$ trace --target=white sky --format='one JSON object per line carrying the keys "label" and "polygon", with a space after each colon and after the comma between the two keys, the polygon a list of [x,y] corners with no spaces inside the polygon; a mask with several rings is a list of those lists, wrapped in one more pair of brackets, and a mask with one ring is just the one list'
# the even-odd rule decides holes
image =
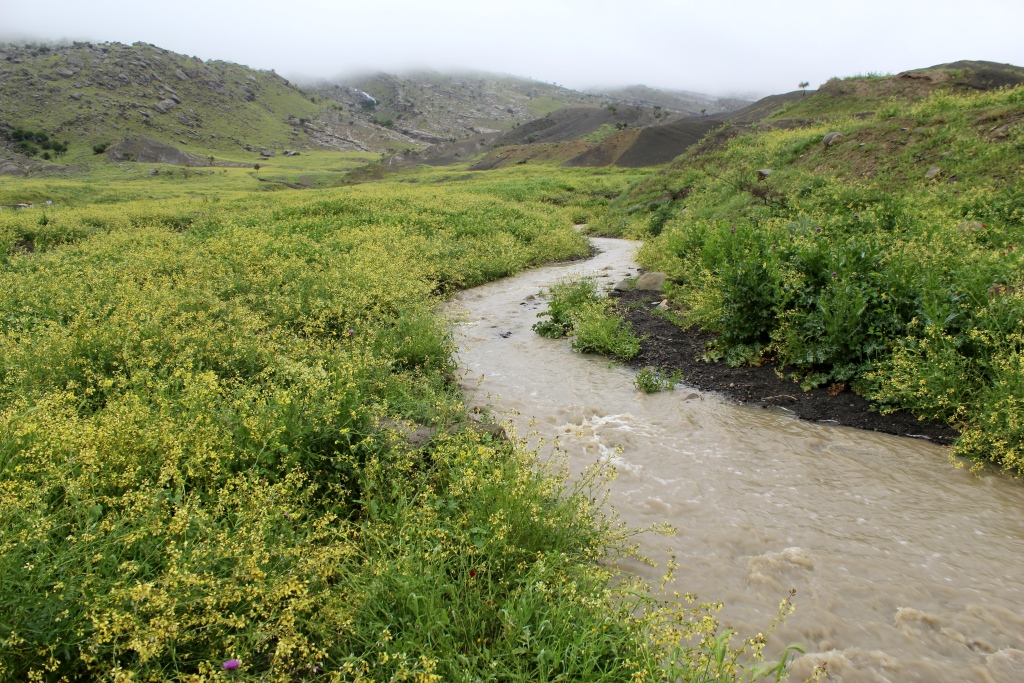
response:
{"label": "white sky", "polygon": [[638,83],[718,94],[743,93],[768,94],[792,90],[803,79],[815,86],[835,75],[899,71],[962,59],[980,59],[1024,65],[1024,0],[617,0],[438,0],[430,1],[398,0],[164,0],[0,0],[0,39],[66,39],[152,43],[170,50],[209,59],[222,59],[276,71],[282,75],[323,77],[369,70],[398,71],[421,67],[443,70],[466,68],[515,74],[577,88]]}

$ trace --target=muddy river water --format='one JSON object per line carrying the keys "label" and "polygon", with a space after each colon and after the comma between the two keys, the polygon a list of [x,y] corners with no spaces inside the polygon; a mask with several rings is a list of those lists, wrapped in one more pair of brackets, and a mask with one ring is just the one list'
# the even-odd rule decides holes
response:
{"label": "muddy river water", "polygon": [[911,681],[1024,682],[1024,485],[995,474],[974,475],[950,466],[946,449],[924,441],[801,421],[781,410],[747,407],[681,386],[669,392],[646,396],[633,389],[633,372],[603,358],[572,353],[566,340],[546,340],[529,329],[546,305],[535,294],[570,274],[593,274],[610,284],[635,271],[634,244],[622,240],[594,239],[601,253],[590,261],[544,267],[462,293],[450,308],[457,318],[464,386],[470,401],[512,421],[518,434],[557,443],[577,471],[598,460],[612,460],[619,474],[610,484],[612,504],[629,525],[669,522],[677,530],[672,535],[642,534],[640,544],[659,567],[631,564],[626,568],[653,580],[661,576],[670,553],[680,565],[668,590],[696,592],[702,601],[723,601],[722,621],[748,636],[766,628],[791,587],[796,589],[796,612],[771,640],[772,647],[799,642],[808,653],[794,664],[792,680],[801,680],[821,661],[828,661],[829,680],[850,682]]}

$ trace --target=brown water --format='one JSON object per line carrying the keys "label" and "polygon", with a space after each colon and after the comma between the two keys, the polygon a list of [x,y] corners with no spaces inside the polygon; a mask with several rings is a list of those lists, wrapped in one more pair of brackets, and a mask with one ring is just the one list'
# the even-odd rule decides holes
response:
{"label": "brown water", "polygon": [[725,602],[722,620],[747,636],[765,629],[790,588],[797,588],[797,611],[771,641],[775,648],[797,641],[809,654],[795,663],[793,680],[802,680],[822,659],[828,662],[830,681],[912,681],[1024,682],[1024,486],[997,475],[976,476],[950,466],[947,450],[924,441],[801,421],[782,411],[739,406],[712,394],[685,388],[648,396],[632,388],[633,373],[604,359],[572,353],[566,340],[546,340],[529,330],[545,303],[532,295],[569,274],[593,273],[609,284],[636,270],[632,258],[635,245],[622,240],[594,239],[602,253],[588,262],[545,267],[462,293],[452,307],[460,312],[461,358],[469,401],[509,417],[522,437],[532,431],[535,439],[557,440],[575,471],[602,458],[614,462],[619,476],[610,484],[612,502],[624,520],[638,526],[667,521],[678,529],[671,537],[644,533],[640,545],[661,567],[628,566],[651,580],[660,577],[670,551],[681,565],[669,590],[697,592],[701,600]]}

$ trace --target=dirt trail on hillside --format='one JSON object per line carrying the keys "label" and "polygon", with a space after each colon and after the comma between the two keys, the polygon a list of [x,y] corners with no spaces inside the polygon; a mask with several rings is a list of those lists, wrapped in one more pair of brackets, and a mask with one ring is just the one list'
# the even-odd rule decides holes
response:
{"label": "dirt trail on hillside", "polygon": [[594,274],[609,284],[636,272],[632,244],[621,240],[594,239],[603,252],[588,262],[548,266],[462,293],[451,306],[459,321],[460,357],[469,402],[508,416],[520,435],[557,444],[576,473],[598,460],[614,463],[619,475],[611,484],[611,501],[626,521],[636,527],[665,522],[677,527],[673,536],[641,535],[642,548],[660,565],[656,569],[632,562],[624,567],[655,581],[673,554],[681,566],[668,590],[697,592],[702,600],[725,602],[721,621],[749,636],[765,629],[788,590],[795,587],[797,612],[769,641],[775,652],[796,641],[809,652],[795,663],[792,680],[801,680],[821,661],[829,662],[829,681],[1007,682],[1024,680],[1024,518],[1024,485],[987,472],[980,478],[949,466],[947,449],[926,441],[798,420],[783,410],[749,407],[688,387],[648,396],[633,389],[633,371],[600,357],[574,354],[566,341],[542,339],[529,329],[546,305],[536,294],[569,274]]}

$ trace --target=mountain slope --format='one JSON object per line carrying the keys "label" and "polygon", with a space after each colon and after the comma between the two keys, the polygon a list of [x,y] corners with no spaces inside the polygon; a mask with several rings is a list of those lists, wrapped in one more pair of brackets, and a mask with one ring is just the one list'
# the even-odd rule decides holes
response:
{"label": "mountain slope", "polygon": [[724,98],[687,91],[652,88],[642,84],[618,88],[597,89],[603,94],[618,101],[636,106],[651,107],[659,107],[671,112],[694,115],[701,114],[711,114],[730,111],[741,108],[749,104],[748,100],[733,98]]}
{"label": "mountain slope", "polygon": [[205,150],[238,150],[247,146],[278,148],[308,141],[308,136],[298,127],[299,121],[311,119],[322,110],[315,97],[274,73],[255,70],[228,62],[199,60],[141,43],[130,45],[77,43],[62,47],[0,46],[0,121],[10,127],[40,130],[76,145],[112,142],[124,137],[144,135]]}
{"label": "mountain slope", "polygon": [[435,143],[482,133],[499,132],[567,106],[579,104],[599,105],[610,101],[608,97],[579,92],[559,86],[510,76],[482,73],[442,74],[428,70],[401,75],[381,73],[363,77],[308,83],[311,89],[324,97],[342,104],[358,116],[383,123],[413,140]]}
{"label": "mountain slope", "polygon": [[413,141],[434,144],[477,135],[504,132],[568,107],[582,106],[662,110],[661,114],[696,113],[703,109],[714,112],[732,110],[746,102],[681,91],[665,91],[639,86],[599,92],[582,92],[551,84],[510,76],[477,72],[445,75],[427,70],[400,75],[382,73],[363,77],[307,83],[309,87],[323,97],[336,101],[366,120],[389,124],[390,128]]}

